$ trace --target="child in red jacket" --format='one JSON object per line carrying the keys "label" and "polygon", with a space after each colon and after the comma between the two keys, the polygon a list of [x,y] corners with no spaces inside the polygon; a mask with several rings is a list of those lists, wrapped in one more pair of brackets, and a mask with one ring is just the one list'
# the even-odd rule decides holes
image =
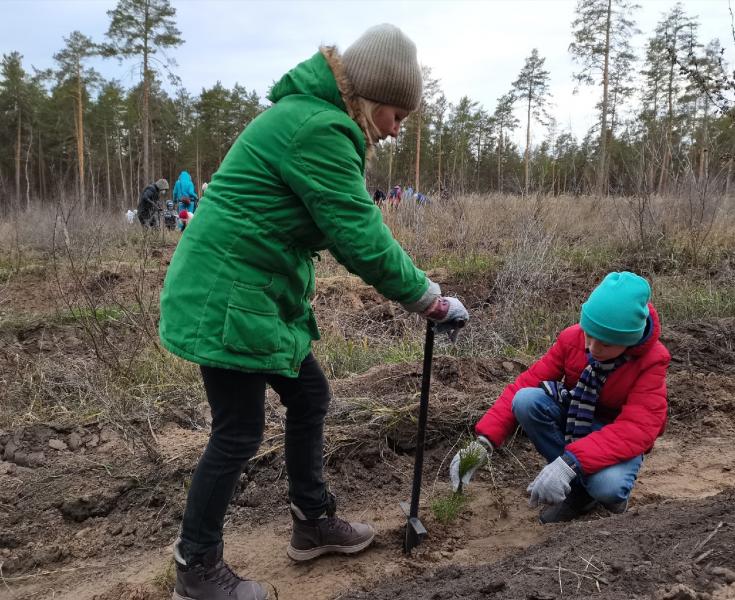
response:
{"label": "child in red jacket", "polygon": [[519,424],[548,463],[528,487],[531,506],[546,504],[539,517],[542,523],[568,521],[591,510],[598,502],[612,513],[623,513],[645,455],[664,430],[667,411],[666,373],[670,360],[669,352],[659,340],[661,328],[657,313],[650,303],[650,285],[644,278],[629,272],[615,272],[607,275],[582,306],[579,323],[562,331],[548,352],[507,387],[475,427],[477,439],[455,456],[450,467],[450,475],[455,491],[460,484],[459,461],[463,452],[481,453],[483,461],[463,476],[462,483],[467,484],[476,470]]}

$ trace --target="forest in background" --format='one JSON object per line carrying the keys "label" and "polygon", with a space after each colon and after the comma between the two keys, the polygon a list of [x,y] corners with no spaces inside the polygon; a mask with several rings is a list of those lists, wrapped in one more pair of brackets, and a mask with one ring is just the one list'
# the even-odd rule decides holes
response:
{"label": "forest in background", "polygon": [[[635,19],[637,6],[629,0],[578,0],[568,47],[577,67],[574,77],[579,85],[599,88],[597,124],[580,140],[556,123],[551,115],[550,74],[538,49],[529,49],[519,74],[492,108],[465,96],[451,104],[428,66],[424,66],[424,94],[420,109],[407,120],[398,138],[381,143],[367,174],[368,187],[412,186],[432,197],[494,192],[522,194],[611,194],[644,197],[682,193],[731,193],[735,138],[731,98],[735,89],[720,40],[699,40],[697,20],[678,3],[666,10],[646,42],[642,56],[636,56],[629,40],[638,32]],[[174,179],[182,168],[190,171],[198,186],[210,178],[236,137],[268,104],[257,93],[237,84],[230,90],[219,83],[194,95],[181,86],[174,64],[165,53],[185,42],[176,26],[176,11],[168,0],[120,0],[109,15],[109,27],[104,40],[93,40],[80,31],[71,32],[54,57],[55,69],[29,69],[18,51],[3,55],[0,76],[0,213],[69,200],[83,210],[123,208],[135,205],[141,188],[161,176]],[[91,57],[134,60],[139,69],[139,81],[128,90],[117,80],[107,80],[88,66]],[[164,89],[166,79],[174,93]]]}

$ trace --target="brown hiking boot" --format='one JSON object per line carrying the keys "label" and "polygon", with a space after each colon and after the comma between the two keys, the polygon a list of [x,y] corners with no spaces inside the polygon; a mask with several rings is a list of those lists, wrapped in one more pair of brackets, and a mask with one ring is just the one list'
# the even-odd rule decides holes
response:
{"label": "brown hiking boot", "polygon": [[268,594],[257,582],[241,578],[235,574],[223,559],[223,543],[219,544],[203,556],[190,564],[186,563],[180,553],[177,542],[174,547],[174,552],[176,567],[176,582],[172,600],[267,600]]}
{"label": "brown hiking boot", "polygon": [[351,554],[359,552],[371,544],[375,535],[373,527],[367,524],[359,523],[350,523],[335,516],[333,511],[329,511],[322,517],[315,519],[308,519],[298,507],[292,503],[291,510],[293,521],[293,529],[291,541],[287,550],[288,556],[296,561],[303,561],[310,560],[327,553]]}

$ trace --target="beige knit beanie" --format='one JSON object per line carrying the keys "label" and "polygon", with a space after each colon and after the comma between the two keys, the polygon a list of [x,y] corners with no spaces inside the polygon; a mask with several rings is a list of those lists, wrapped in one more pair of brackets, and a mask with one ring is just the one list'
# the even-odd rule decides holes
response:
{"label": "beige knit beanie", "polygon": [[169,189],[169,185],[166,179],[165,178],[161,178],[155,182],[156,187],[161,191],[164,191]]}
{"label": "beige knit beanie", "polygon": [[414,111],[419,107],[422,93],[422,77],[414,43],[397,27],[389,24],[382,24],[370,28],[343,53],[342,60],[347,75],[352,84],[357,95],[379,103],[399,107],[409,111]]}

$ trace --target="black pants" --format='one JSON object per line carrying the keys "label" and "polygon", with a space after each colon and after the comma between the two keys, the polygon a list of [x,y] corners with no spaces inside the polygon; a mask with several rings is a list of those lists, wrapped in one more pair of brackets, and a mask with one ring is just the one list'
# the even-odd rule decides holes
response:
{"label": "black pants", "polygon": [[182,526],[180,551],[187,562],[221,542],[225,513],[246,462],[255,455],[262,440],[265,417],[265,391],[267,383],[279,394],[281,403],[286,407],[285,456],[289,487],[289,498],[311,519],[324,513],[328,505],[326,485],[323,478],[323,426],[330,398],[328,381],[312,353],[303,361],[297,378],[207,367],[201,367],[205,389],[212,412],[212,430],[208,444],[196,468],[189,491]]}

